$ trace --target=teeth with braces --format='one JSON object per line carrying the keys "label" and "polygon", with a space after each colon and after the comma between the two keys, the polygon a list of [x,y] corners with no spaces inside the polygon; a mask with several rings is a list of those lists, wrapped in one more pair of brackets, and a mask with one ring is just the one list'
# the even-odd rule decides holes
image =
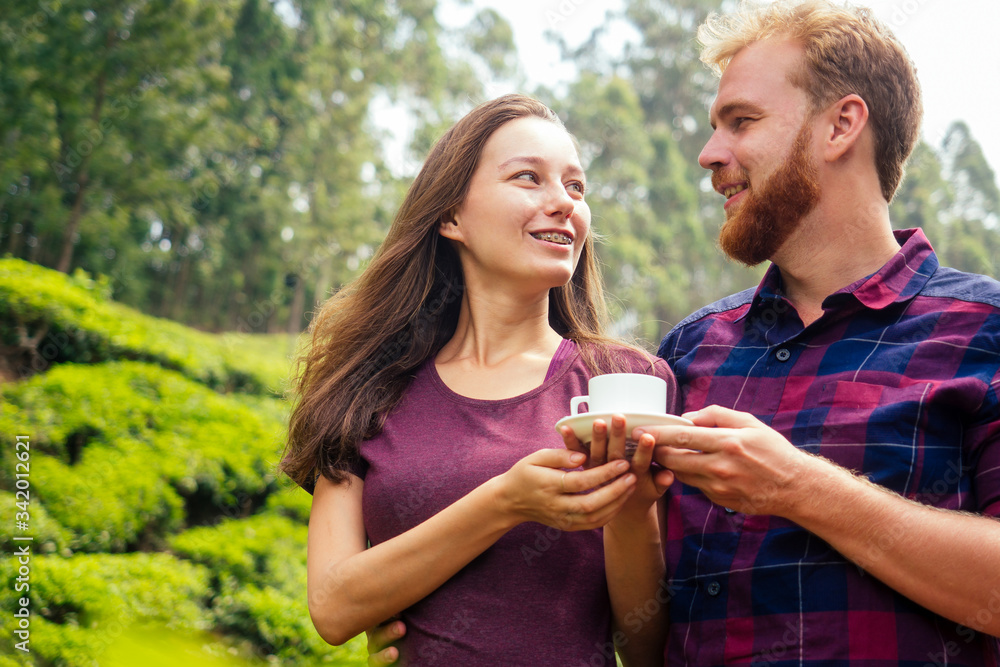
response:
{"label": "teeth with braces", "polygon": [[531,235],[537,239],[564,245],[568,245],[572,243],[572,239],[566,234],[555,232],[545,232],[541,233],[536,233]]}

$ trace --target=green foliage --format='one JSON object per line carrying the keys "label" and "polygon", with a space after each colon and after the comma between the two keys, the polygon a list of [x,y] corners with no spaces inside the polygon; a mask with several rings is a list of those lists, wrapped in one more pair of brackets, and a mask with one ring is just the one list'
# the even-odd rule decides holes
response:
{"label": "green foliage", "polygon": [[[29,434],[32,448],[31,473],[46,483],[36,486],[37,500],[49,515],[72,533],[71,549],[123,551],[178,529],[184,521],[200,521],[221,515],[238,516],[263,500],[276,486],[274,471],[285,424],[274,417],[281,409],[256,410],[237,399],[220,395],[176,373],[135,361],[88,366],[67,364],[24,382],[0,388],[4,403],[0,416],[5,441],[16,433]],[[13,462],[8,462],[0,476],[0,483],[12,489]],[[8,441],[3,456],[8,459],[15,447]],[[259,397],[258,405],[276,400]]]}
{"label": "green foliage", "polygon": [[340,647],[332,647],[323,642],[313,628],[309,618],[304,594],[289,595],[274,588],[262,588],[250,585],[234,591],[220,600],[216,611],[220,626],[252,640],[260,651],[276,656],[285,664],[294,665],[328,664],[363,665],[367,663],[367,653],[363,635]]}
{"label": "green foliage", "polygon": [[967,125],[957,121],[949,129],[939,150],[922,142],[917,145],[907,165],[906,175],[889,210],[895,228],[921,227],[934,245],[942,264],[971,272],[1000,277],[1000,240],[996,233],[996,226],[1000,220],[1000,197],[994,173],[986,162],[979,145],[970,135]]}
{"label": "green foliage", "polygon": [[116,638],[113,644],[101,657],[101,667],[173,667],[180,665],[187,667],[263,667],[269,663],[258,657],[249,645],[207,632],[174,631],[158,625],[145,625],[131,628]]}
{"label": "green foliage", "polygon": [[585,70],[556,106],[571,132],[578,138],[588,181],[587,199],[592,211],[594,230],[606,239],[598,247],[616,319],[616,334],[637,336],[655,344],[670,327],[698,307],[723,295],[719,290],[731,283],[723,275],[737,275],[745,288],[755,277],[747,272],[733,272],[717,254],[705,224],[698,214],[699,194],[674,133],[656,117],[648,117],[632,80]]}
{"label": "green foliage", "polygon": [[0,208],[0,252],[68,272],[77,267],[109,277],[108,286],[119,301],[209,329],[257,332],[300,331],[305,324],[303,309],[354,277],[386,231],[397,201],[398,183],[385,165],[373,113],[403,96],[411,101],[421,125],[451,118],[454,109],[483,94],[479,73],[470,60],[493,72],[511,72],[514,60],[511,28],[496,13],[482,12],[470,25],[447,31],[439,24],[433,0],[356,0],[333,3],[323,0],[156,0],[94,4],[81,0],[41,3],[0,0]]}
{"label": "green foliage", "polygon": [[244,519],[223,521],[220,525],[193,528],[170,538],[169,545],[175,553],[209,567],[222,579],[234,578],[239,586],[259,581],[267,574],[273,581],[298,583],[298,575],[304,575],[304,564],[299,556],[306,551],[306,527],[283,516],[269,512]]}
{"label": "green foliage", "polygon": [[312,502],[312,496],[302,489],[289,483],[286,488],[269,496],[266,505],[267,510],[273,511],[304,524],[308,523]]}
{"label": "green foliage", "polygon": [[216,589],[212,609],[217,627],[249,640],[258,654],[274,655],[295,664],[318,659],[357,660],[360,665],[367,654],[359,640],[335,650],[324,643],[312,627],[306,603],[306,572],[304,559],[307,531],[304,523],[271,511],[245,519],[225,521],[216,526],[194,528],[171,538],[170,547],[177,554],[207,567],[213,572]]}
{"label": "green foliage", "polygon": [[[31,549],[37,553],[49,554],[54,553],[68,554],[72,543],[72,535],[39,504],[32,504],[29,498],[30,534],[33,539]],[[19,544],[13,539],[18,533],[5,531],[0,537],[0,551],[11,554]],[[17,497],[14,492],[0,491],[0,507],[7,508],[15,508],[15,502],[23,502],[23,496]]]}
{"label": "green foliage", "polygon": [[54,457],[40,456],[33,460],[33,473],[45,484],[39,484],[37,497],[42,508],[60,522],[73,536],[69,546],[74,550],[119,552],[138,546],[143,538],[154,539],[156,535],[177,530],[183,521],[183,500],[156,466],[148,466],[150,453],[146,447],[132,443],[119,442],[113,447],[93,443],[86,447],[78,464],[70,468]]}
{"label": "green foliage", "polygon": [[[166,554],[138,554],[120,555],[94,554],[66,558],[36,555],[31,558],[30,590],[15,591],[18,563],[9,557],[0,563],[0,602],[5,610],[16,610],[18,596],[29,595],[31,602],[30,649],[40,664],[65,665],[70,666],[100,664],[100,658],[124,629],[141,623],[157,623],[174,629],[199,630],[209,627],[210,619],[201,603],[209,595],[207,570],[193,564],[181,562]],[[4,614],[1,635],[5,645],[10,645],[12,614]]]}
{"label": "green foliage", "polygon": [[[78,275],[72,278],[14,260],[4,260],[0,306],[24,322],[56,323],[72,356],[95,350],[109,358],[133,356],[157,363],[126,361],[80,364],[67,359],[24,381],[0,385],[0,430],[4,441],[0,489],[14,489],[14,435],[28,435],[30,476],[29,522],[33,548],[31,601],[36,613],[31,634],[33,655],[54,665],[104,664],[105,655],[114,660],[110,646],[123,629],[135,636],[174,629],[186,636],[208,629],[232,638],[239,650],[270,664],[364,664],[365,649],[360,639],[336,650],[324,644],[312,627],[305,601],[306,525],[311,497],[274,477],[289,406],[270,396],[245,393],[219,395],[204,373],[229,347],[235,371],[255,375],[247,359],[271,358],[278,378],[287,372],[288,338],[276,352],[264,337],[201,334],[173,323],[140,315],[107,301],[102,284]],[[155,352],[155,341],[190,341],[190,359]],[[117,552],[133,550],[171,550],[188,562],[181,562],[167,554],[75,554],[82,551]],[[136,343],[117,341],[113,332],[131,327]],[[15,561],[6,561],[0,580],[10,580]],[[16,499],[12,492],[0,492],[12,508]],[[218,525],[183,528],[222,519]],[[243,390],[264,386],[243,382]],[[265,502],[269,510],[253,516]],[[16,545],[5,535],[4,546]]]}
{"label": "green foliage", "polygon": [[45,369],[53,363],[74,362],[91,363],[117,358],[146,360],[177,370],[192,378],[216,389],[281,394],[288,370],[289,338],[277,336],[264,337],[235,333],[218,336],[196,331],[171,321],[145,315],[108,299],[106,279],[93,280],[81,273],[71,277],[18,259],[0,259],[0,344],[19,350],[20,357],[10,351],[7,356],[17,364],[12,370],[22,376]]}

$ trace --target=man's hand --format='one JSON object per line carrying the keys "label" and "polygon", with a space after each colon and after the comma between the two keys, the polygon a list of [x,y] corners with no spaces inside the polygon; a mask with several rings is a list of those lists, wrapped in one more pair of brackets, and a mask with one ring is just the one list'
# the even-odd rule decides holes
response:
{"label": "man's hand", "polygon": [[680,482],[699,488],[713,503],[749,514],[770,514],[788,517],[787,511],[795,507],[799,499],[795,498],[795,482],[809,464],[822,461],[798,449],[778,433],[751,415],[716,406],[710,406],[697,412],[685,414],[696,426],[639,427],[635,433],[651,433],[657,442],[653,460],[672,472]]}
{"label": "man's hand", "polygon": [[384,623],[366,631],[369,667],[382,667],[395,664],[399,657],[399,650],[391,644],[403,636],[406,630],[404,623],[397,619],[391,619]]}
{"label": "man's hand", "polygon": [[[657,444],[653,459],[673,471],[678,480],[700,489],[712,502],[750,514],[768,514],[788,519],[827,542],[832,548],[910,600],[950,620],[1000,637],[1000,613],[981,619],[978,611],[988,609],[1000,584],[1000,522],[993,518],[930,507],[907,499],[821,457],[805,453],[751,415],[713,406],[684,415],[695,423],[694,427],[670,426],[635,429],[654,434]],[[928,586],[947,572],[948,585]]]}

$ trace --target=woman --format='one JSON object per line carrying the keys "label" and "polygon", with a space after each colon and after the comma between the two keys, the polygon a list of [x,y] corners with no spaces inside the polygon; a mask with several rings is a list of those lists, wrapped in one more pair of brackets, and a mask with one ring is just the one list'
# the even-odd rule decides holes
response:
{"label": "woman", "polygon": [[[653,439],[642,440],[631,464],[621,459],[580,471],[586,455],[566,449],[552,425],[567,413],[571,396],[585,394],[590,375],[610,371],[653,372],[667,379],[672,407],[677,386],[664,363],[603,337],[604,305],[585,199],[585,176],[573,141],[553,112],[530,97],[506,96],[477,107],[442,136],[415,179],[380,250],[358,280],[325,303],[314,324],[312,345],[303,359],[283,470],[306,489],[315,485],[308,544],[309,609],[316,628],[327,642],[338,644],[397,614],[408,628],[398,656],[405,664],[520,665],[593,663],[594,655],[614,663],[610,626],[613,615],[630,654],[663,656],[659,623],[625,623],[625,616],[650,597],[663,570],[654,502],[662,493],[649,472]],[[594,428],[600,441],[622,450],[625,424],[614,422],[609,436],[603,423]],[[618,565],[626,552],[631,570]],[[595,529],[615,519],[603,533]]]}

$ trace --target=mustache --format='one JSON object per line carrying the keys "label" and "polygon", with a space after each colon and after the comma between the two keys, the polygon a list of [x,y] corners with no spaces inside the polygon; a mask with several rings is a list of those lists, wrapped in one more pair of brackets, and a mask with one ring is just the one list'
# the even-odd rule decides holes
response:
{"label": "mustache", "polygon": [[744,168],[738,168],[729,170],[720,170],[712,172],[711,181],[713,189],[719,192],[724,185],[739,182],[745,182],[749,188],[750,180],[748,171]]}

